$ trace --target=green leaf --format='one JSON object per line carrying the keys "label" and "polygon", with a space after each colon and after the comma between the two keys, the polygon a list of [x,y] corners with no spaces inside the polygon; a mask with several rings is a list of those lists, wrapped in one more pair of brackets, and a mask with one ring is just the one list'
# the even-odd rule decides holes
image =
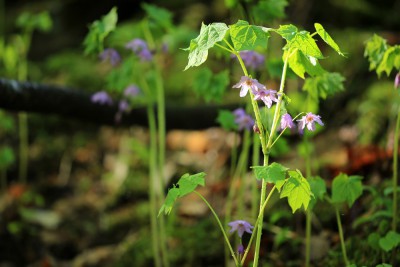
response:
{"label": "green leaf", "polygon": [[[304,74],[307,72],[310,76],[322,75],[325,71],[321,66],[316,58],[313,58],[305,56],[300,50],[298,50],[293,53],[288,60],[289,67],[300,77],[304,79],[305,78]],[[284,61],[289,51],[285,51],[283,57]]]}
{"label": "green leaf", "polygon": [[338,73],[334,73],[326,72],[321,75],[309,78],[306,79],[302,89],[306,91],[315,99],[321,98],[325,100],[326,98],[344,90],[343,82],[346,81],[344,77]]}
{"label": "green leaf", "polygon": [[392,265],[391,264],[381,263],[383,264],[376,265],[376,267],[392,267]]}
{"label": "green leaf", "polygon": [[397,46],[390,47],[386,50],[380,63],[376,71],[378,75],[379,77],[383,71],[385,71],[387,75],[388,76],[389,76],[393,68],[400,70],[400,45],[395,45]]}
{"label": "green leaf", "polygon": [[84,42],[85,50],[84,52],[86,55],[92,53],[100,53],[103,49],[103,44],[104,40],[115,28],[118,20],[117,9],[118,8],[114,7],[109,11],[109,13],[104,16],[99,20],[94,21],[89,27],[89,32],[85,38]]}
{"label": "green leaf", "polygon": [[196,189],[198,185],[204,186],[205,182],[204,178],[206,174],[203,172],[192,175],[187,173],[182,176],[177,183],[179,187],[175,186],[169,190],[165,200],[159,211],[158,216],[163,212],[166,216],[170,213],[177,199],[186,195],[192,192]]}
{"label": "green leaf", "polygon": [[172,13],[166,9],[158,7],[154,5],[144,3],[143,2],[142,7],[146,12],[149,18],[155,22],[157,24],[167,30],[172,29],[173,25],[172,20]]}
{"label": "green leaf", "polygon": [[207,103],[213,101],[217,102],[221,102],[224,94],[229,83],[229,74],[227,70],[221,72],[217,74],[213,74],[213,72],[208,68],[202,68],[197,74],[194,81],[193,86],[195,92],[197,96],[203,97]]}
{"label": "green leaf", "polygon": [[310,185],[311,191],[315,197],[321,200],[323,200],[324,197],[326,193],[326,184],[324,180],[320,177],[319,176],[309,177],[308,181]]}
{"label": "green leaf", "polygon": [[234,130],[238,130],[238,126],[235,121],[235,116],[231,111],[227,110],[219,110],[218,114],[217,121],[221,126],[224,129],[228,131]]}
{"label": "green leaf", "polygon": [[171,214],[169,213],[171,212],[175,202],[179,197],[179,189],[175,187],[172,187],[168,192],[165,200],[159,211],[158,216],[159,216],[163,211],[165,215]]}
{"label": "green leaf", "polygon": [[330,46],[336,51],[339,55],[344,56],[339,47],[333,39],[326,31],[321,24],[317,23],[315,23],[314,26],[319,36]]}
{"label": "green leaf", "polygon": [[230,36],[235,49],[238,51],[247,50],[253,50],[259,47],[263,48],[267,48],[268,42],[270,35],[267,30],[263,29],[262,27],[253,25],[249,25],[247,21],[240,20],[235,24],[230,26]]}
{"label": "green leaf", "polygon": [[5,146],[0,148],[0,169],[5,170],[12,164],[14,163],[15,159],[15,157],[14,152],[12,148],[8,146]]}
{"label": "green leaf", "polygon": [[288,42],[287,46],[291,50],[296,48],[298,49],[306,56],[315,57],[313,58],[321,59],[324,57],[323,56],[315,41],[311,36],[309,32],[305,31],[300,31],[295,34],[294,38],[293,38],[289,41]]}
{"label": "green leaf", "polygon": [[253,166],[254,172],[256,177],[257,178],[255,179],[267,181],[266,182],[275,184],[279,192],[285,182],[286,175],[288,168],[287,168],[280,164],[279,163],[273,162],[273,163],[267,166]]}
{"label": "green leaf", "polygon": [[381,238],[379,234],[377,233],[372,233],[368,235],[368,237],[367,241],[370,247],[376,250],[379,250],[380,246],[379,248],[379,239]]}
{"label": "green leaf", "polygon": [[181,197],[190,193],[194,191],[198,185],[204,186],[205,182],[204,177],[207,175],[203,172],[192,175],[187,174],[189,173],[184,174],[180,179],[177,184],[179,185],[179,197]]}
{"label": "green leaf", "polygon": [[42,32],[47,32],[51,30],[53,25],[52,20],[48,12],[46,11],[36,14],[32,14],[28,12],[26,12],[22,13],[17,19],[16,23],[18,27],[22,28],[27,31],[32,31],[36,29]]}
{"label": "green leaf", "polygon": [[280,27],[276,30],[274,31],[276,32],[282,36],[282,38],[286,39],[289,43],[295,37],[298,32],[298,31],[297,27],[291,24],[287,25],[280,25]]}
{"label": "green leaf", "polygon": [[340,203],[347,202],[350,207],[352,206],[357,198],[361,196],[363,190],[361,181],[362,177],[360,176],[349,176],[342,173],[334,178],[332,185],[332,201],[335,203]]}
{"label": "green leaf", "polygon": [[400,243],[400,234],[397,233],[393,231],[389,231],[386,235],[386,236],[379,239],[379,245],[383,250],[387,252],[398,246]]}
{"label": "green leaf", "polygon": [[289,171],[289,178],[286,182],[282,190],[280,198],[288,197],[288,202],[291,208],[293,213],[302,206],[307,210],[312,194],[308,181],[304,178],[299,170],[295,171]]}
{"label": "green leaf", "polygon": [[202,25],[199,36],[191,40],[189,48],[183,49],[188,52],[189,50],[188,63],[184,70],[186,70],[191,67],[198,66],[205,62],[207,58],[208,54],[208,49],[212,48],[216,43],[222,41],[226,33],[229,29],[227,25],[223,23],[213,23],[209,25],[206,25],[202,23]]}
{"label": "green leaf", "polygon": [[288,4],[288,0],[261,0],[263,1],[258,1],[257,5],[254,6],[251,10],[252,13],[256,21],[260,23],[265,23],[270,22],[276,19],[283,18],[285,17],[285,8]]}
{"label": "green leaf", "polygon": [[370,64],[369,69],[369,70],[373,70],[376,69],[382,60],[384,54],[387,49],[387,44],[386,40],[379,36],[375,34],[366,42],[366,45],[364,53],[364,57],[368,57],[368,60]]}

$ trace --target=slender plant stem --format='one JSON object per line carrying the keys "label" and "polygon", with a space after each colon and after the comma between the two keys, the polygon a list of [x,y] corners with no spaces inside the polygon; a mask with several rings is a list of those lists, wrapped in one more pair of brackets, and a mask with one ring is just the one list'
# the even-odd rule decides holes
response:
{"label": "slender plant stem", "polygon": [[340,217],[339,210],[337,207],[335,207],[337,222],[339,233],[341,245],[342,250],[343,258],[344,261],[346,266],[350,265],[347,257],[346,249],[345,245],[343,232],[342,225]]}
{"label": "slender plant stem", "polygon": [[195,191],[194,191],[206,204],[211,211],[218,224],[226,242],[228,246],[235,263],[236,266],[241,266],[229,241],[229,239],[221,222],[218,216],[215,211],[210,204],[199,192]]}
{"label": "slender plant stem", "polygon": [[150,212],[151,233],[153,254],[155,265],[157,267],[163,266],[161,264],[159,252],[160,252],[160,246],[158,238],[157,215],[157,201],[155,189],[155,185],[157,178],[157,164],[156,160],[157,148],[156,143],[157,141],[155,116],[153,108],[150,102],[147,106],[148,119],[149,123],[150,141],[149,169],[150,179],[149,188]]}
{"label": "slender plant stem", "polygon": [[393,195],[393,215],[392,226],[392,230],[396,232],[397,228],[397,224],[398,202],[398,189],[397,191],[398,183],[398,163],[399,139],[400,117],[400,108],[399,108],[397,116],[396,125],[394,136],[393,158],[393,175],[392,179]]}
{"label": "slender plant stem", "polygon": [[[311,238],[311,228],[312,212],[310,208],[309,207],[306,211],[306,227],[305,236],[306,234],[305,241],[305,266],[308,267],[310,266]],[[306,178],[308,179],[310,178],[312,174],[311,167],[311,158],[309,148],[310,143],[309,142],[309,137],[307,133],[304,134],[304,139],[303,143],[305,146],[305,156],[306,174]]]}
{"label": "slender plant stem", "polygon": [[[258,217],[257,216],[257,202],[259,198],[258,185],[257,179],[253,179],[252,182],[252,197],[251,212],[252,218]],[[259,155],[260,149],[260,140],[256,133],[254,133],[253,136],[253,146],[252,165],[257,167],[260,163],[260,153]]]}
{"label": "slender plant stem", "polygon": [[[260,213],[255,223],[254,229],[253,230],[253,234],[252,234],[247,247],[241,261],[242,265],[243,264],[246,258],[250,248],[253,240],[255,236],[258,229],[260,220],[262,221],[262,216]],[[272,195],[276,188],[276,186],[274,186],[270,191],[267,197],[262,206],[261,205],[262,210],[264,210],[270,199]]]}

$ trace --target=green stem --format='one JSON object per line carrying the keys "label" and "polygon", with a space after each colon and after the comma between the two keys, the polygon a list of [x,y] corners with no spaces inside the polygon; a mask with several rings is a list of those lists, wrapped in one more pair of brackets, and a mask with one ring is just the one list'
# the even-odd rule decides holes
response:
{"label": "green stem", "polygon": [[211,211],[218,224],[226,242],[228,246],[235,263],[236,266],[241,266],[240,263],[235,255],[235,253],[229,241],[229,239],[220,220],[218,216],[210,204],[199,192],[195,191],[194,191],[206,204]]}
{"label": "green stem", "polygon": [[27,113],[23,112],[18,113],[19,136],[20,141],[19,144],[19,179],[20,183],[27,183],[28,159],[28,117]]}
{"label": "green stem", "polygon": [[[310,266],[311,238],[311,227],[312,213],[310,209],[306,209],[306,227],[305,248],[305,266],[308,267]],[[305,152],[305,157],[306,173],[306,177],[308,180],[311,176],[311,163],[309,147],[309,141],[307,133],[305,133],[304,136],[304,143],[306,151]]]}
{"label": "green stem", "polygon": [[[241,261],[241,264],[243,264],[246,258],[250,248],[256,232],[258,233],[259,231],[260,222],[261,220],[261,226],[262,228],[263,216],[264,215],[259,214],[255,223],[254,229],[250,239],[247,247]],[[263,203],[261,207],[262,210],[264,210],[270,199],[272,195],[276,188],[276,186],[274,186],[270,191],[266,199]]]}
{"label": "green stem", "polygon": [[[257,216],[257,203],[259,196],[258,187],[258,183],[256,179],[252,179],[252,199],[251,210],[252,218],[258,217]],[[259,165],[260,157],[259,150],[260,152],[260,140],[256,133],[254,133],[253,136],[253,147],[252,164],[253,166],[257,166]]]}
{"label": "green stem", "polygon": [[153,255],[156,267],[162,266],[161,264],[159,252],[160,250],[158,237],[157,216],[157,201],[155,188],[156,184],[157,176],[157,164],[156,160],[157,148],[156,124],[154,111],[152,105],[148,102],[147,108],[149,127],[150,136],[149,167],[149,173],[150,177],[149,181],[149,188],[150,212],[151,233],[152,243]]}
{"label": "green stem", "polygon": [[342,225],[340,217],[339,210],[337,207],[335,207],[337,222],[339,233],[343,258],[344,261],[346,266],[350,265],[347,257],[346,249],[345,245],[343,232]]}
{"label": "green stem", "polygon": [[397,186],[398,188],[398,161],[399,139],[400,117],[400,107],[397,116],[395,132],[394,137],[393,159],[393,175],[392,179],[393,195],[393,215],[392,226],[392,230],[396,232],[397,226],[398,201],[397,197],[398,193]]}

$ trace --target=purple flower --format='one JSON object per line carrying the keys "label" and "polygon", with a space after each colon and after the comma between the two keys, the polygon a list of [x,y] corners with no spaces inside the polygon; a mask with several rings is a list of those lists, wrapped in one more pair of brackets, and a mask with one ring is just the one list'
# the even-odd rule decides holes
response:
{"label": "purple flower", "polygon": [[260,90],[265,89],[265,86],[260,83],[255,79],[252,79],[246,76],[242,76],[240,81],[232,87],[235,88],[241,88],[240,95],[240,97],[245,97],[250,88],[253,94],[257,94],[255,93]]}
{"label": "purple flower", "polygon": [[111,48],[106,48],[108,49],[104,49],[102,53],[99,54],[99,58],[104,62],[105,61],[109,61],[113,67],[119,64],[121,60],[121,58],[119,54],[115,49]]}
{"label": "purple flower", "polygon": [[126,112],[130,107],[129,103],[127,102],[129,101],[122,99],[124,100],[120,100],[119,103],[118,108],[120,113],[121,112]]}
{"label": "purple flower", "polygon": [[278,102],[278,98],[277,100],[276,95],[277,94],[276,90],[264,89],[262,89],[254,93],[255,97],[254,96],[254,100],[262,100],[269,109],[272,105],[273,101],[276,102]]}
{"label": "purple flower", "polygon": [[228,223],[228,224],[231,228],[230,233],[237,231],[239,237],[242,238],[244,232],[250,233],[251,235],[252,231],[251,229],[255,228],[251,225],[251,224],[246,221],[242,220],[238,220]]}
{"label": "purple flower", "polygon": [[264,66],[265,58],[262,54],[259,53],[254,51],[247,50],[245,51],[241,51],[240,54],[241,57],[246,67],[247,67],[254,70],[262,68]]}
{"label": "purple flower", "polygon": [[238,126],[239,131],[241,131],[244,129],[251,130],[254,124],[254,122],[253,118],[244,111],[244,109],[240,108],[237,109],[233,111],[233,113],[235,116],[235,122]]}
{"label": "purple flower", "polygon": [[244,246],[241,244],[239,244],[237,250],[237,251],[239,255],[243,255],[244,253]]}
{"label": "purple flower", "polygon": [[307,124],[307,130],[314,131],[315,129],[315,122],[316,122],[322,126],[325,124],[321,121],[321,117],[310,112],[309,112],[299,120],[296,121],[299,121],[299,130],[302,132]]}
{"label": "purple flower", "polygon": [[129,85],[124,91],[124,96],[129,97],[135,97],[140,93],[140,89],[135,85]]}
{"label": "purple flower", "polygon": [[400,72],[395,76],[394,85],[395,89],[399,88],[400,86]]}
{"label": "purple flower", "polygon": [[284,130],[286,128],[293,128],[295,126],[293,122],[292,117],[291,118],[290,114],[286,113],[287,114],[282,115],[281,120],[281,125],[280,123],[281,130]]}
{"label": "purple flower", "polygon": [[101,91],[97,92],[91,96],[91,102],[100,104],[105,105],[112,105],[113,103],[112,99],[108,94],[108,93],[104,91]]}
{"label": "purple flower", "polygon": [[135,38],[137,39],[134,39],[125,45],[125,46],[127,49],[131,49],[137,56],[141,58],[142,61],[148,61],[152,60],[152,54],[148,47],[146,42],[143,40],[139,38]]}

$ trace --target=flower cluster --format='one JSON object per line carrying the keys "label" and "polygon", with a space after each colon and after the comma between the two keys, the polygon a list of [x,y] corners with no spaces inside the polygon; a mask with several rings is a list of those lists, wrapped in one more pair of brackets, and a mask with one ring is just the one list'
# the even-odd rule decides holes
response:
{"label": "flower cluster", "polygon": [[125,47],[125,48],[130,49],[143,61],[151,61],[153,57],[153,56],[149,48],[148,47],[147,43],[143,40],[139,38],[136,38],[126,44]]}
{"label": "flower cluster", "polygon": [[254,124],[254,120],[253,119],[250,115],[246,114],[245,110],[241,108],[240,108],[233,110],[233,113],[235,117],[235,122],[238,126],[239,131],[241,131],[244,129],[251,130]]}
{"label": "flower cluster", "polygon": [[242,76],[240,81],[232,87],[235,88],[240,88],[240,97],[245,97],[250,89],[252,91],[251,92],[254,96],[254,100],[262,100],[269,109],[272,106],[273,102],[278,102],[276,90],[267,89],[265,86],[260,83],[255,79],[253,79],[247,76]]}
{"label": "flower cluster", "polygon": [[94,93],[91,97],[91,102],[103,105],[111,105],[113,104],[113,100],[112,99],[107,92],[103,91],[101,91]]}

